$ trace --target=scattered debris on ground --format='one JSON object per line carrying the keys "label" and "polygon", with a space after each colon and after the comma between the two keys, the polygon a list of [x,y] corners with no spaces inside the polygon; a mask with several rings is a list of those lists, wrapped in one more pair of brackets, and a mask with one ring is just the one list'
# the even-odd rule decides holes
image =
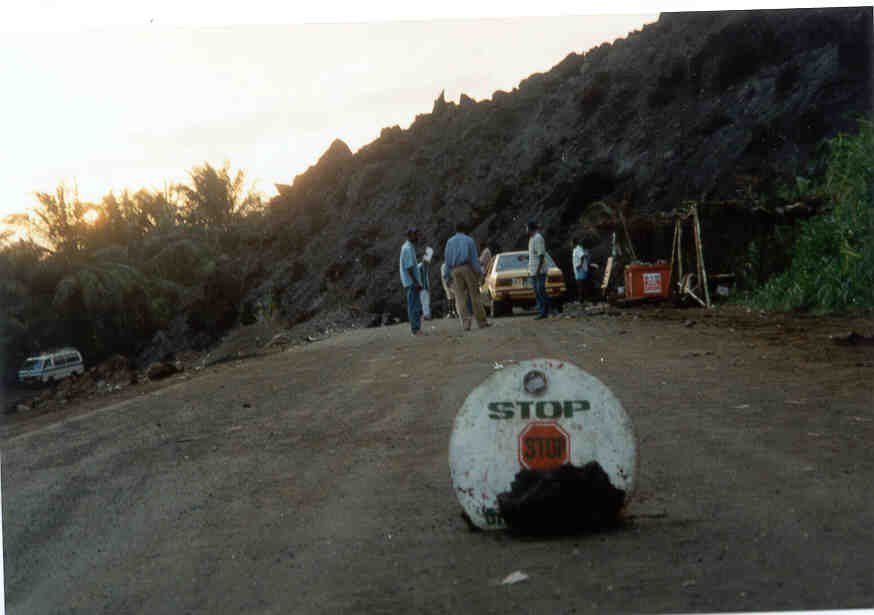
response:
{"label": "scattered debris on ground", "polygon": [[159,380],[183,371],[181,363],[168,362],[156,362],[151,364],[147,369],[145,373],[146,378],[150,380]]}
{"label": "scattered debris on ground", "polygon": [[306,321],[290,327],[285,323],[278,320],[265,319],[232,330],[204,356],[200,364],[201,368],[229,361],[243,359],[300,345],[319,342],[346,331],[372,326],[375,318],[377,327],[381,321],[380,316],[353,309],[339,308],[318,314]]}
{"label": "scattered debris on ground", "polygon": [[524,469],[517,473],[509,491],[498,495],[499,510],[510,531],[518,534],[543,535],[567,534],[598,530],[617,525],[625,499],[625,492],[613,486],[608,476],[599,463],[593,461],[581,467],[566,464],[549,470],[534,470]]}
{"label": "scattered debris on ground", "polygon": [[587,316],[598,316],[602,315],[615,316],[620,315],[621,311],[615,307],[605,302],[591,303],[587,302],[581,303],[574,302],[564,304],[563,315],[567,318],[577,318]]}
{"label": "scattered debris on ground", "polygon": [[[5,404],[4,413],[25,413],[34,409],[50,411],[74,401],[117,392],[129,386],[166,379],[189,370],[196,372],[210,366],[226,362],[249,358],[303,344],[318,342],[349,330],[368,327],[375,316],[382,322],[382,315],[363,313],[353,309],[338,309],[320,314],[305,322],[290,328],[280,321],[267,319],[234,329],[208,352],[183,351],[165,355],[163,359],[151,361],[138,371],[126,356],[115,355],[96,366],[89,368],[80,376],[67,378],[52,386],[48,386],[33,394],[18,397]],[[386,322],[394,320],[390,316]]]}
{"label": "scattered debris on ground", "polygon": [[830,336],[832,342],[838,345],[853,346],[874,345],[874,335],[862,335],[854,331],[847,334]]}
{"label": "scattered debris on ground", "polygon": [[517,570],[509,574],[500,581],[500,585],[510,585],[515,584],[526,581],[530,578],[528,575],[521,571]]}
{"label": "scattered debris on ground", "polygon": [[281,332],[276,333],[264,347],[267,349],[275,347],[281,348],[291,344],[293,340],[286,330]]}
{"label": "scattered debris on ground", "polygon": [[[208,365],[282,351],[296,346],[320,342],[348,330],[393,322],[392,316],[340,308],[317,315],[308,321],[289,328],[285,323],[267,320],[234,329],[208,353],[187,350],[167,355],[160,360],[141,365],[141,370],[125,356],[115,355],[77,377],[65,379],[55,385],[32,390],[22,389],[5,400],[3,410],[6,414],[26,413],[32,410],[51,411],[79,400],[105,396],[152,380],[147,375],[147,368],[156,363],[170,363],[178,367],[177,373],[198,372]],[[763,313],[740,305],[725,304],[712,309],[692,308],[682,310],[659,304],[644,305],[621,309],[606,303],[565,303],[564,317],[574,319],[595,316],[608,316],[676,323],[680,325],[721,329],[731,335],[744,331],[755,334],[760,341],[784,349],[788,346],[803,347],[812,339],[831,340],[830,344],[819,345],[818,360],[847,363],[857,368],[873,368],[874,362],[867,354],[874,348],[874,337],[870,330],[870,316],[846,317],[815,317],[786,313]],[[733,367],[742,366],[748,358],[740,356],[730,359]],[[688,350],[686,357],[707,356],[697,350]],[[513,361],[502,360],[495,363],[497,370]],[[838,335],[833,331],[850,331]],[[579,348],[589,350],[585,343]],[[694,320],[688,317],[694,310]]]}
{"label": "scattered debris on ground", "polygon": [[114,355],[98,365],[88,368],[83,374],[70,376],[53,385],[45,386],[26,398],[16,400],[14,404],[6,407],[6,412],[24,413],[35,409],[49,411],[82,399],[88,399],[121,391],[130,386],[165,378],[181,372],[199,358],[199,354],[192,352],[182,352],[173,361],[155,361],[142,371],[135,370],[128,359],[121,355]]}

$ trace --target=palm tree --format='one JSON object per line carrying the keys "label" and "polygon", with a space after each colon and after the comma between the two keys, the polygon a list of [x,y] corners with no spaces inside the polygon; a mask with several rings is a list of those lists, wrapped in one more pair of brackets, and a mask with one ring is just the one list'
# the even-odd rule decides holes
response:
{"label": "palm tree", "polygon": [[84,216],[90,205],[79,200],[78,191],[74,185],[73,197],[71,201],[67,197],[64,183],[59,183],[54,194],[39,192],[34,193],[40,205],[34,210],[34,220],[33,231],[47,242],[54,252],[74,255],[80,252],[84,247],[84,237],[87,227]]}
{"label": "palm tree", "polygon": [[220,170],[205,162],[189,171],[191,185],[179,185],[178,189],[183,199],[184,215],[189,222],[211,228],[216,228],[226,231],[231,223],[239,219],[248,212],[259,208],[261,203],[261,195],[252,188],[245,189],[245,171],[239,170],[231,177],[230,164],[226,161]]}

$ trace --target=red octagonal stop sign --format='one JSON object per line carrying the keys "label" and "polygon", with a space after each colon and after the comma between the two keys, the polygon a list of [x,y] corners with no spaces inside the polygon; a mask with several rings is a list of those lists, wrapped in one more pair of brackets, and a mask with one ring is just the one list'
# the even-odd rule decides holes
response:
{"label": "red octagonal stop sign", "polygon": [[554,421],[529,422],[519,434],[518,440],[519,446],[518,455],[520,463],[526,468],[534,470],[548,469],[558,467],[569,461],[570,457],[570,439],[568,434]]}

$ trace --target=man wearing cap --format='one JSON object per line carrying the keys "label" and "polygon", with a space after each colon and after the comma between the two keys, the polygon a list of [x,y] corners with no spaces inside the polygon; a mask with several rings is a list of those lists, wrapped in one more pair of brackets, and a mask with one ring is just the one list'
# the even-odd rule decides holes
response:
{"label": "man wearing cap", "polygon": [[453,291],[455,295],[456,308],[460,313],[463,329],[469,332],[471,324],[471,307],[479,328],[489,327],[479,293],[478,284],[483,272],[479,262],[475,242],[469,235],[465,234],[465,225],[459,221],[456,225],[456,232],[447,242],[444,253],[445,257],[446,271],[443,277],[447,281],[451,278]]}
{"label": "man wearing cap", "polygon": [[421,323],[422,307],[420,297],[422,285],[416,260],[415,245],[418,238],[418,233],[416,227],[410,227],[407,232],[407,240],[402,246],[400,253],[399,265],[401,281],[405,292],[408,317],[412,335],[424,335],[420,329]]}
{"label": "man wearing cap", "polygon": [[546,280],[548,268],[544,239],[538,230],[538,224],[534,221],[530,221],[527,226],[529,238],[529,276],[533,278],[533,285],[535,293],[538,315],[534,318],[538,320],[547,318],[549,310],[550,301],[546,291]]}

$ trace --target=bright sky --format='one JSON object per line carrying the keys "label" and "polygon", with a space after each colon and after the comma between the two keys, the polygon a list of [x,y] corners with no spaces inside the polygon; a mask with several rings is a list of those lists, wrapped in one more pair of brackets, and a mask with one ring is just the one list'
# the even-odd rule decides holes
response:
{"label": "bright sky", "polygon": [[[206,160],[218,166],[227,158],[234,168],[243,168],[267,196],[275,194],[273,183],[287,183],[316,160],[334,138],[341,138],[354,150],[376,138],[382,127],[397,124],[406,129],[417,113],[427,113],[441,90],[453,101],[463,92],[479,100],[499,89],[510,90],[532,72],[546,71],[572,51],[582,52],[606,40],[613,40],[657,19],[657,4],[640,0],[621,0],[585,10],[626,14],[578,16],[579,5],[565,0],[509,1],[490,6],[478,0],[433,3],[385,2],[351,3],[326,0],[310,7],[277,9],[265,0],[194,2],[160,0],[132,8],[125,3],[91,0],[66,3],[45,0],[21,5],[0,24],[0,81],[3,85],[0,119],[0,216],[32,207],[34,191],[52,191],[60,181],[77,182],[82,200],[97,200],[110,189],[160,187],[166,181],[185,181],[187,169]],[[661,10],[693,10],[707,6],[689,2],[660,6]],[[710,4],[709,8],[742,8],[736,5]]]}

